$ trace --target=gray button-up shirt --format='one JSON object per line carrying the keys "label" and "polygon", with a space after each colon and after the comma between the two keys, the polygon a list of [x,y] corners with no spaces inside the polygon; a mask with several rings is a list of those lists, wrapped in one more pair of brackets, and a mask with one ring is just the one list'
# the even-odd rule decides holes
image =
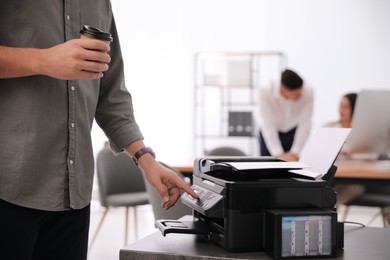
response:
{"label": "gray button-up shirt", "polygon": [[44,76],[36,76],[8,79],[0,79],[0,198],[14,204],[37,209],[56,211],[82,208],[90,203],[94,169],[94,165],[90,131],[94,118],[108,137],[112,148],[118,152],[134,141],[143,138],[134,118],[131,97],[125,86],[122,57],[115,25],[109,0],[28,0],[6,1],[0,0],[0,45],[12,47],[47,48],[75,38],[79,38],[79,32],[84,24],[91,25],[112,33],[114,40],[111,45],[111,57],[110,68],[101,80],[60,80]]}

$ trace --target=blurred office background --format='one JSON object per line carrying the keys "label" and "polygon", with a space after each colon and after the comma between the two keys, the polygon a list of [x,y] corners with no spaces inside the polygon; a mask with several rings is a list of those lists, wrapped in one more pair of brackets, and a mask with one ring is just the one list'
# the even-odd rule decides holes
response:
{"label": "blurred office background", "polygon": [[[338,106],[341,96],[347,92],[365,89],[390,89],[389,69],[390,65],[390,1],[383,0],[186,0],[112,0],[113,7],[124,57],[127,87],[132,94],[136,118],[146,138],[146,144],[153,147],[159,159],[171,165],[184,166],[192,164],[193,157],[194,107],[194,58],[196,53],[209,52],[252,52],[275,51],[284,53],[287,58],[287,66],[298,72],[315,91],[315,107],[313,119],[313,129],[320,127],[323,123],[338,119]],[[123,246],[123,233],[124,213],[122,209],[117,209],[111,212],[91,253],[90,259],[117,259],[119,249]],[[141,206],[140,238],[154,231],[152,211],[150,205]],[[350,215],[356,221],[364,223],[379,209],[354,208]],[[106,138],[100,129],[95,125],[93,129],[93,140],[95,155],[103,148]],[[92,201],[91,232],[95,230],[103,210],[96,199]],[[372,226],[382,226],[381,221],[379,217]],[[130,233],[129,242],[135,241],[134,234]]]}
{"label": "blurred office background", "polygon": [[[313,121],[313,130],[324,123],[338,118],[338,103],[342,95],[350,91],[358,91],[362,89],[390,89],[388,73],[390,66],[390,18],[389,14],[390,2],[386,0],[197,0],[168,0],[164,1],[150,0],[111,0],[120,37],[120,41],[124,57],[127,87],[133,96],[136,118],[146,138],[146,143],[154,148],[160,160],[176,165],[185,165],[193,161],[193,122],[194,54],[202,52],[232,52],[277,51],[283,52],[287,58],[287,66],[301,74],[305,81],[315,89],[315,107]],[[102,148],[106,138],[97,126],[93,128],[93,139],[96,152]]]}

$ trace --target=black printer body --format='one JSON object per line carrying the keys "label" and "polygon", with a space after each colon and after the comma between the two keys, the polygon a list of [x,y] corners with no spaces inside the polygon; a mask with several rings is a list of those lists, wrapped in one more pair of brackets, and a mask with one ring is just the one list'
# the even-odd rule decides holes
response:
{"label": "black printer body", "polygon": [[280,162],[274,157],[208,157],[196,159],[194,165],[192,189],[199,195],[200,199],[196,200],[187,194],[181,196],[182,202],[193,209],[194,221],[156,220],[156,227],[160,229],[164,236],[168,233],[187,233],[204,235],[229,251],[235,252],[252,251],[264,251],[276,259],[283,258],[293,258],[305,256],[334,257],[337,253],[337,248],[342,247],[343,234],[337,228],[337,214],[335,210],[336,194],[329,184],[330,178],[334,175],[336,170],[334,166],[329,170],[327,179],[314,180],[298,178],[287,170],[278,168],[264,169],[237,170],[226,162]]}

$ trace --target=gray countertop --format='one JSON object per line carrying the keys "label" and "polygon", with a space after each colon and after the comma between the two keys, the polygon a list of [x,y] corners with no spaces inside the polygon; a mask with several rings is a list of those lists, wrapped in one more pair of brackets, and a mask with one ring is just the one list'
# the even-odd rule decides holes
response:
{"label": "gray countertop", "polygon": [[[234,253],[226,251],[220,246],[202,236],[187,234],[167,234],[165,238],[158,230],[156,232],[142,239],[135,242],[120,250],[120,260],[132,260],[136,259],[155,260],[162,260],[167,259],[171,260],[194,259],[216,259],[220,260],[233,259],[273,259],[262,252],[254,252]],[[358,260],[362,259],[377,260],[383,260],[390,259],[390,228],[375,228],[354,226],[346,224],[345,229],[344,250],[339,253],[337,258],[326,258],[333,259]]]}

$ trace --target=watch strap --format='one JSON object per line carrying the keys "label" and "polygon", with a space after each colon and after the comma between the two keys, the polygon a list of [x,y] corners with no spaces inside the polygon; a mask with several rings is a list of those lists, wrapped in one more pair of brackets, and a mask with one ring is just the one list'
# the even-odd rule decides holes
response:
{"label": "watch strap", "polygon": [[144,147],[142,148],[135,153],[132,158],[136,165],[138,166],[138,161],[143,155],[148,153],[152,155],[155,159],[156,157],[154,151],[149,147]]}

